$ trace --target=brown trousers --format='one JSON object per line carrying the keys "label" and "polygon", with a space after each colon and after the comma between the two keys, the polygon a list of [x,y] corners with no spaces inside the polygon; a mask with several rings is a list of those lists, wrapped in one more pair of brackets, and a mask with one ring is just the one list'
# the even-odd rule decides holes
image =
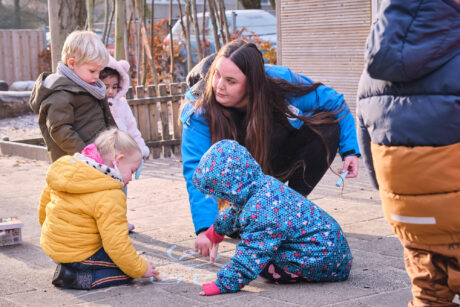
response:
{"label": "brown trousers", "polygon": [[412,288],[413,300],[409,302],[409,306],[458,306],[458,304],[452,302],[455,295],[460,293],[460,243],[445,244],[437,245],[430,245],[411,242],[402,239],[401,242],[404,247],[404,254],[405,266],[412,283]]}

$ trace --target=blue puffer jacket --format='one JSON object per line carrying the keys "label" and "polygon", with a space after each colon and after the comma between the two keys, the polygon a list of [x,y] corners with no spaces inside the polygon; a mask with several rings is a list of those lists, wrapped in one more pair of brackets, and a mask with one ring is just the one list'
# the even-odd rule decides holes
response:
{"label": "blue puffer jacket", "polygon": [[202,158],[193,177],[193,183],[203,194],[210,194],[229,201],[234,205],[219,213],[213,226],[216,234],[231,234],[236,231],[240,231],[241,239],[230,262],[220,270],[216,284],[221,293],[236,292],[258,276],[267,264],[271,263],[287,272],[301,276],[310,281],[337,281],[347,279],[351,268],[352,258],[347,241],[338,223],[323,210],[278,180],[263,173],[260,167],[246,149],[235,141],[224,140],[214,144]]}
{"label": "blue puffer jacket", "polygon": [[[192,180],[192,176],[201,158],[211,145],[211,137],[209,127],[207,122],[203,116],[202,111],[195,109],[194,104],[195,98],[188,89],[185,98],[185,105],[181,114],[181,121],[183,125],[181,151],[183,163],[183,172],[186,182],[194,225],[197,232],[203,229],[211,226],[218,212],[216,198],[207,198],[193,187]],[[358,146],[354,119],[343,99],[343,95],[338,93],[331,88],[321,85],[315,91],[304,96],[290,99],[289,104],[293,107],[294,113],[307,116],[316,111],[338,111],[343,106],[343,110],[337,114],[337,118],[344,116],[339,122],[340,134],[339,152],[343,157],[360,154]],[[293,83],[308,84],[314,83],[313,81],[304,76],[294,73],[287,67],[272,65],[265,65],[266,74],[274,78],[281,78]],[[303,123],[300,119],[289,120],[293,127],[300,129]]]}

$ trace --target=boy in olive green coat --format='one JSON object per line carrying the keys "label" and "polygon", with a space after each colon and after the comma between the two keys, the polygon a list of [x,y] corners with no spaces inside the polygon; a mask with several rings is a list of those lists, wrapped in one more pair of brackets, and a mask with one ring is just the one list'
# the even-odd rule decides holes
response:
{"label": "boy in olive green coat", "polygon": [[105,86],[99,79],[99,72],[108,64],[109,56],[105,47],[95,33],[88,31],[74,31],[67,37],[63,47],[61,59],[57,67],[57,72],[53,74],[43,73],[39,76],[33,89],[29,103],[34,112],[39,114],[38,122],[52,162],[65,155],[72,155],[83,150],[86,145],[92,142],[98,133],[115,124],[108,105]]}

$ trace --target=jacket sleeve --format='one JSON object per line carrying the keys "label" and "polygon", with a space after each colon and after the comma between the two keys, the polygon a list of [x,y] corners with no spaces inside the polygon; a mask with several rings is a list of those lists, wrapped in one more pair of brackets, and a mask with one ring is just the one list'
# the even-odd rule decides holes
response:
{"label": "jacket sleeve", "polygon": [[38,210],[38,215],[39,223],[42,227],[44,221],[46,217],[46,207],[47,205],[50,201],[50,188],[47,184],[41,193],[40,198]]}
{"label": "jacket sleeve", "polygon": [[[324,85],[320,85],[315,91],[301,97],[291,98],[290,104],[300,110],[300,114],[307,116],[316,111],[326,111],[337,112],[335,117],[339,120],[340,133],[339,152],[343,158],[350,155],[360,155],[357,139],[354,119],[342,95],[338,93],[333,89]],[[266,65],[266,71],[268,75],[274,78],[282,78],[289,82],[296,84],[314,84],[312,80],[302,75],[293,73],[289,68],[280,66]]]}
{"label": "jacket sleeve", "polygon": [[255,229],[249,232],[245,230],[241,235],[241,241],[237,246],[234,254],[229,263],[222,268],[217,274],[217,279],[215,282],[221,293],[233,292],[237,292],[251,281],[257,278],[258,276],[269,262],[280,245],[283,237],[276,230],[269,235],[264,226],[259,229]]}
{"label": "jacket sleeve", "polygon": [[238,219],[240,213],[239,209],[232,205],[218,214],[213,225],[214,230],[220,235],[230,235],[241,229],[239,224]]}
{"label": "jacket sleeve", "polygon": [[194,226],[197,233],[202,230],[212,225],[218,212],[217,199],[214,197],[208,197],[195,188],[192,181],[193,174],[201,158],[211,145],[211,138],[209,128],[205,119],[194,111],[194,107],[190,101],[194,97],[187,91],[185,102],[186,104],[181,113],[181,120],[183,124],[181,150],[183,165],[183,173],[186,183]]}
{"label": "jacket sleeve", "polygon": [[137,126],[137,123],[131,109],[128,104],[126,99],[123,97],[121,97],[119,103],[119,107],[123,108],[122,112],[126,127],[127,127],[127,132],[136,142],[141,150],[143,157],[148,157],[150,153],[149,149],[146,145],[144,140]]}
{"label": "jacket sleeve", "polygon": [[51,95],[42,104],[42,108],[46,108],[46,125],[51,137],[58,146],[65,152],[71,155],[84,149],[86,145],[80,137],[73,127],[74,123],[74,112],[72,103],[69,100],[69,95],[60,95],[58,100],[55,96]]}
{"label": "jacket sleeve", "polygon": [[361,150],[362,148],[363,159],[367,169],[370,180],[374,188],[377,189],[379,188],[378,185],[375,172],[373,165],[373,161],[371,149],[371,141],[369,133],[364,123],[361,115],[359,109],[359,103],[358,105],[358,110],[357,114],[358,124],[358,137]]}
{"label": "jacket sleeve", "polygon": [[95,217],[98,229],[101,236],[104,249],[117,266],[126,274],[134,278],[138,278],[144,275],[147,269],[147,262],[139,256],[134,248],[128,235],[128,225],[126,213],[126,198],[121,190],[113,190],[109,192],[106,191],[96,206],[95,211]]}

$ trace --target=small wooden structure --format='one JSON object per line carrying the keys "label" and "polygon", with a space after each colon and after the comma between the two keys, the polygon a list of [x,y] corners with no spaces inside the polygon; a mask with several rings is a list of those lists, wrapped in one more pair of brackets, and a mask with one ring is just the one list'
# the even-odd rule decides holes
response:
{"label": "small wooden structure", "polygon": [[35,80],[41,72],[39,65],[39,55],[45,48],[45,39],[43,30],[18,30],[0,30],[0,80],[4,80],[9,84],[15,81],[20,81]]}
{"label": "small wooden structure", "polygon": [[131,87],[126,96],[138,124],[138,127],[147,145],[151,150],[152,155],[154,159],[162,157],[169,158],[173,153],[176,157],[180,157],[181,129],[182,129],[179,118],[179,111],[181,102],[187,87],[185,83],[172,83],[170,84],[151,85],[146,87],[138,86],[133,90]]}
{"label": "small wooden structure", "polygon": [[369,33],[372,20],[381,1],[375,0],[332,0],[328,1],[318,0],[285,0],[277,2],[277,47],[278,63],[291,68],[294,72],[303,74],[315,81],[320,82],[335,89],[338,93],[342,93],[353,114],[355,114],[356,96],[358,84],[364,66],[364,51],[366,39]]}

